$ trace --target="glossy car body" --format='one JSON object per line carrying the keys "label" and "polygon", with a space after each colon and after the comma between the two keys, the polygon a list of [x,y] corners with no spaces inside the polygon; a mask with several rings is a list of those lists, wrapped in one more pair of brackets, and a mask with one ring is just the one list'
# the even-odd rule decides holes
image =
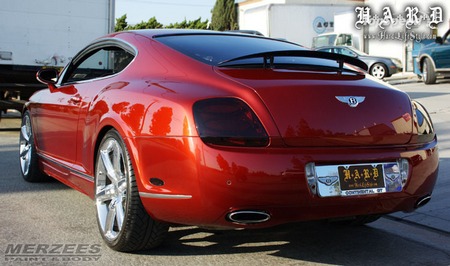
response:
{"label": "glossy car body", "polygon": [[368,65],[368,70],[371,75],[379,79],[392,76],[394,74],[402,71],[402,64],[400,60],[393,58],[375,56],[371,56],[364,53],[352,47],[346,46],[326,46],[315,49],[319,51],[341,54],[349,56],[354,57],[364,62]]}
{"label": "glossy car body", "polygon": [[425,84],[432,84],[436,83],[436,78],[446,77],[450,77],[450,28],[444,35],[443,37],[438,37],[435,42],[427,45],[422,48],[419,52],[417,59],[418,64],[420,72],[422,72],[422,77]]}
{"label": "glossy car body", "polygon": [[[411,101],[405,93],[377,81],[349,63],[365,69],[365,64],[350,57],[311,51],[287,42],[248,35],[202,31],[145,30],[117,33],[98,39],[80,52],[58,77],[50,70],[42,70],[37,77],[50,87],[34,94],[26,106],[21,136],[21,162],[23,176],[30,181],[39,181],[42,171],[93,198],[96,202],[100,232],[109,246],[118,250],[132,250],[153,247],[159,244],[168,223],[204,226],[210,228],[258,228],[299,221],[348,217],[361,218],[360,222],[369,221],[382,214],[398,211],[412,211],[429,200],[437,177],[438,167],[437,141],[429,115],[419,103]],[[129,231],[141,237],[143,229],[134,225],[136,212],[143,216],[149,235],[156,235],[155,239],[141,238],[142,245],[127,238]],[[364,183],[350,172],[348,178],[336,173],[338,169],[368,174]],[[97,51],[114,51],[114,56],[97,56]],[[344,191],[344,184],[348,182],[361,187]],[[387,176],[399,184],[389,189]],[[110,72],[105,69],[108,61],[114,66]],[[381,167],[386,174],[378,179],[378,171]],[[384,183],[377,186],[371,179]],[[147,212],[144,216],[140,211],[141,207]],[[87,60],[90,67],[82,67]]]}

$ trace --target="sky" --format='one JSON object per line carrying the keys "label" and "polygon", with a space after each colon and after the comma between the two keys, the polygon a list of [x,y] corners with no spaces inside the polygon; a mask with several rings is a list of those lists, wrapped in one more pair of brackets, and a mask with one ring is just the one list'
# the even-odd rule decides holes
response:
{"label": "sky", "polygon": [[152,16],[156,17],[157,21],[164,25],[168,25],[172,23],[181,22],[185,19],[188,21],[195,20],[201,17],[203,21],[207,19],[211,22],[211,11],[216,1],[214,0],[115,0],[115,17],[118,18],[127,13],[127,20],[128,24],[136,24],[142,21],[148,21]]}

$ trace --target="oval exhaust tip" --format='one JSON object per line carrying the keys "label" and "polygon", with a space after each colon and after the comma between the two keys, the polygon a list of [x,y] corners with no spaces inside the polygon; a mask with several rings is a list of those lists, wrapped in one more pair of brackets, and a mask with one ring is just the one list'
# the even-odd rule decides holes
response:
{"label": "oval exhaust tip", "polygon": [[232,212],[227,215],[227,220],[228,220],[235,223],[242,224],[249,224],[262,223],[268,221],[271,217],[269,214],[263,211],[241,210],[243,211],[236,211]]}
{"label": "oval exhaust tip", "polygon": [[431,199],[431,195],[427,195],[423,197],[418,200],[415,205],[415,208],[419,208],[427,204]]}

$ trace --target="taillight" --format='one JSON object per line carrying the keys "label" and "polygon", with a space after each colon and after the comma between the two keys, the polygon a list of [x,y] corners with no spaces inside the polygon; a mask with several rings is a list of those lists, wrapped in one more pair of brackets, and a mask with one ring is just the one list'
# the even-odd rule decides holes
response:
{"label": "taillight", "polygon": [[269,142],[268,136],[263,126],[253,111],[241,100],[234,98],[213,98],[196,102],[193,107],[193,113],[198,133],[201,139],[207,144],[229,146],[236,146],[259,147],[267,146]]}
{"label": "taillight", "polygon": [[412,140],[413,142],[416,141],[420,143],[424,143],[432,141],[435,137],[435,133],[433,125],[431,118],[429,114],[423,105],[418,102],[413,100],[412,102],[414,118],[414,125],[415,129],[413,130],[418,134]]}

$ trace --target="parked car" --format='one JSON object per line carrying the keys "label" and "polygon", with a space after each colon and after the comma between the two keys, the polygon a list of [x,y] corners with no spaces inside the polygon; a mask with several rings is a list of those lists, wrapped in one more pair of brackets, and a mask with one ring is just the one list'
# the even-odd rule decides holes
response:
{"label": "parked car", "polygon": [[49,68],[38,71],[37,78],[49,87],[39,91],[32,96],[24,108],[20,137],[20,166],[24,179],[31,182],[45,180],[50,176],[86,194],[94,200],[99,231],[107,245],[115,250],[128,251],[153,248],[162,242],[171,224],[195,225],[210,228],[259,228],[306,220],[346,218],[348,223],[361,224],[373,221],[384,214],[399,211],[411,212],[429,201],[438,173],[438,152],[436,136],[431,119],[424,107],[403,92],[366,76],[367,64],[348,56],[312,51],[291,43],[257,36],[207,31],[165,29],[132,31],[115,33],[99,38],[80,51],[60,73]]}
{"label": "parked car", "polygon": [[328,52],[333,53],[341,54],[353,57],[358,59],[364,62],[368,65],[368,70],[371,75],[379,79],[382,79],[386,77],[389,77],[394,74],[402,71],[402,64],[399,59],[384,57],[375,56],[371,56],[367,54],[352,47],[344,46],[325,46],[316,49],[316,51]]}
{"label": "parked car", "polygon": [[450,77],[450,28],[444,35],[443,37],[437,37],[434,43],[429,44],[423,47],[419,52],[417,60],[420,72],[422,72],[422,78],[425,84],[435,84],[438,77]]}

